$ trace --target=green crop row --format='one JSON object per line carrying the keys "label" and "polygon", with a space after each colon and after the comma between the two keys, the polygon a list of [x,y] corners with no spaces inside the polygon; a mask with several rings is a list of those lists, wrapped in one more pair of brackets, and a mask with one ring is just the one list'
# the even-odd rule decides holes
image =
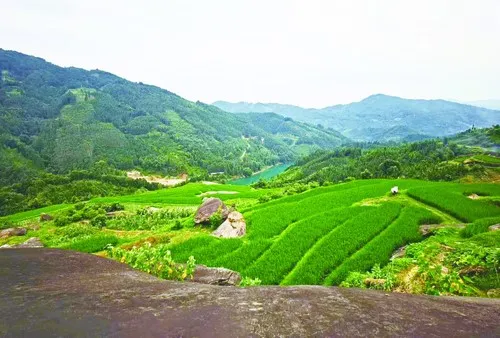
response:
{"label": "green crop row", "polygon": [[443,183],[432,187],[415,188],[408,190],[408,195],[415,199],[432,206],[442,211],[451,215],[464,222],[472,222],[478,219],[488,217],[500,216],[500,208],[489,201],[468,198],[467,195],[476,194],[480,196],[500,196],[500,186],[492,184],[475,184],[465,185],[447,184]]}
{"label": "green crop row", "polygon": [[348,257],[363,246],[395,220],[399,214],[401,206],[395,203],[388,203],[375,207],[366,207],[366,211],[352,218],[323,237],[307,252],[292,271],[285,278],[281,284],[286,285],[317,284],[321,284],[326,276],[335,268],[338,266]]}
{"label": "green crop row", "polygon": [[405,207],[402,211],[400,216],[382,232],[345,261],[328,275],[323,284],[330,285],[339,285],[345,278],[349,272],[356,271],[364,272],[368,270],[376,264],[386,264],[394,250],[408,243],[421,240],[422,236],[419,232],[419,225],[424,221],[429,222],[429,219],[434,219],[431,223],[439,223],[442,221],[428,210],[416,207]]}
{"label": "green crop row", "polygon": [[211,262],[207,263],[207,265],[215,267],[225,267],[237,271],[243,271],[262,255],[271,245],[271,240],[266,240],[258,239],[244,244],[234,251]]}
{"label": "green crop row", "polygon": [[361,212],[360,208],[350,208],[336,209],[323,213],[317,214],[294,224],[287,228],[276,242],[256,261],[247,269],[242,273],[246,276],[253,277],[258,277],[265,284],[278,284],[288,273],[310,248],[322,237],[336,227],[344,222],[354,214]]}

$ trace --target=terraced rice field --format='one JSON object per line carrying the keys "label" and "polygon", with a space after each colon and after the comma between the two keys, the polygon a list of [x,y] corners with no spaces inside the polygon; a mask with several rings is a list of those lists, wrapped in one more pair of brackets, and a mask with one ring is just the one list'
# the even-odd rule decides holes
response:
{"label": "terraced rice field", "polygon": [[[256,190],[246,186],[192,184],[135,195],[93,199],[89,203],[122,203],[129,214],[153,206],[161,208],[182,208],[193,210],[207,194],[218,197],[242,211],[247,222],[247,235],[237,239],[221,239],[210,236],[210,230],[193,226],[191,217],[183,219],[183,228],[177,232],[168,227],[137,232],[132,223],[126,226],[129,231],[98,230],[92,237],[70,242],[67,248],[89,252],[101,250],[108,242],[117,245],[133,245],[151,237],[168,237],[169,248],[174,259],[179,262],[184,262],[193,254],[198,264],[216,267],[224,267],[240,272],[244,277],[259,278],[263,284],[286,285],[314,284],[327,285],[339,285],[351,271],[367,271],[375,264],[386,264],[394,250],[408,243],[423,239],[418,230],[421,224],[444,223],[448,224],[467,223],[464,234],[470,236],[486,231],[489,225],[500,222],[500,184],[467,184],[432,182],[413,180],[382,180],[372,179],[316,188],[300,194],[284,197],[265,203],[258,203],[259,196],[275,192],[271,190]],[[59,205],[9,216],[7,220],[14,222],[32,222],[43,212],[56,213],[73,206]],[[52,238],[57,235],[57,227],[51,222],[41,224],[41,230],[32,232],[47,243],[63,243]],[[401,192],[393,197],[389,191],[396,184]],[[98,244],[95,239],[107,242]],[[19,237],[18,242],[26,240]]]}
{"label": "terraced rice field", "polygon": [[[261,204],[244,213],[247,223],[247,235],[240,239],[216,239],[206,234],[202,234],[183,243],[171,247],[173,257],[181,262],[193,254],[198,262],[209,266],[222,266],[238,271],[244,276],[261,279],[264,284],[279,284],[283,285],[312,284],[336,285],[342,282],[350,271],[367,271],[374,265],[387,263],[394,250],[410,242],[423,239],[418,230],[421,224],[441,223],[445,217],[448,223],[470,223],[483,220],[495,221],[500,215],[500,208],[495,201],[500,195],[500,186],[492,184],[466,184],[430,182],[411,180],[366,180],[315,189],[296,195]],[[392,197],[389,192],[393,185],[398,185],[401,193]],[[468,198],[472,194],[479,195],[478,199]]]}

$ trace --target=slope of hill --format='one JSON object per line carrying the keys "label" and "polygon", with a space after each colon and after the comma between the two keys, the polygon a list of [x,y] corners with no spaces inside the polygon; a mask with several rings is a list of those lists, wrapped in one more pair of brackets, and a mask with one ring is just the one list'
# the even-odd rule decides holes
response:
{"label": "slope of hill", "polygon": [[66,172],[72,169],[86,169],[101,158],[118,168],[138,167],[145,170],[162,172],[166,174],[195,173],[201,169],[209,172],[224,171],[233,174],[241,174],[246,168],[255,171],[266,165],[289,161],[299,155],[314,149],[339,145],[344,138],[336,132],[317,128],[287,119],[275,114],[255,115],[236,115],[225,112],[215,107],[198,102],[190,102],[166,90],[140,83],[133,83],[99,70],[87,71],[76,68],[60,68],[41,59],[14,52],[0,50],[0,99],[2,146],[7,145],[35,163],[54,172]]}
{"label": "slope of hill", "polygon": [[[225,177],[248,175],[270,165],[291,162],[301,156],[322,148],[334,148],[347,139],[334,130],[319,128],[275,114],[232,114],[200,102],[190,102],[164,89],[140,83],[133,83],[101,70],[88,71],[76,68],[62,68],[35,57],[0,49],[0,215],[26,208],[69,202],[65,196],[73,194],[74,199],[84,199],[105,194],[129,193],[138,188],[155,188],[146,185],[126,182],[123,171],[133,169],[170,176],[186,173],[193,179],[205,179],[213,172],[224,173]],[[86,184],[80,182],[64,192],[62,187],[84,177],[91,189],[76,189]],[[111,173],[114,177],[103,180],[99,175]],[[128,189],[114,189],[117,182]],[[46,176],[47,172],[65,176]]]}
{"label": "slope of hill", "polygon": [[231,103],[222,101],[218,101],[213,104],[228,112],[241,113],[252,111],[259,112],[272,112],[316,125],[320,124],[326,127],[332,128],[355,140],[366,141],[379,141],[400,140],[410,136],[419,138],[445,136],[454,134],[474,126],[479,127],[489,127],[500,122],[500,111],[491,110],[442,100],[414,100],[378,94],[350,104],[332,106],[321,109],[307,109],[290,105],[272,104]]}

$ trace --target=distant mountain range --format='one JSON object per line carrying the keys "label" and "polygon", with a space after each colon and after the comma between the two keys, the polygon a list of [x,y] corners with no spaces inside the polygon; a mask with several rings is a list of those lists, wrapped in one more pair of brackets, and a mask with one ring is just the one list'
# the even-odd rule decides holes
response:
{"label": "distant mountain range", "polygon": [[368,97],[362,101],[344,105],[337,105],[319,109],[311,109],[290,105],[270,103],[249,103],[245,102],[233,103],[222,101],[217,101],[212,104],[223,110],[234,113],[257,112],[255,113],[272,112],[301,121],[334,129],[351,139],[361,141],[391,141],[414,140],[452,135],[465,130],[473,126],[480,127],[487,127],[500,123],[500,111],[442,100],[421,100],[407,99],[380,94],[376,94]]}

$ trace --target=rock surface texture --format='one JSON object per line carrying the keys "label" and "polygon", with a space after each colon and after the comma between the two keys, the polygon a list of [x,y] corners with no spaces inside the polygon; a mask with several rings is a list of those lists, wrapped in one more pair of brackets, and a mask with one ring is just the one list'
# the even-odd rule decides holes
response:
{"label": "rock surface texture", "polygon": [[483,336],[500,336],[500,300],[484,299],[420,296],[356,289],[314,286],[290,287],[253,287],[249,288],[223,287],[194,283],[165,281],[132,269],[123,264],[91,255],[54,249],[9,249],[0,252],[0,337],[91,336],[140,337],[211,337],[332,336],[353,337],[393,336],[458,337]]}
{"label": "rock surface texture", "polygon": [[226,238],[234,238],[243,236],[246,232],[246,224],[243,215],[239,212],[233,211],[229,213],[227,219],[211,234],[217,237]]}
{"label": "rock surface texture", "polygon": [[221,213],[222,219],[226,219],[229,213],[229,211],[225,204],[218,198],[206,198],[198,209],[195,216],[195,224],[205,223],[209,221],[211,216],[220,211]]}
{"label": "rock surface texture", "polygon": [[197,265],[194,272],[192,282],[214,285],[218,285],[225,286],[231,285],[233,286],[238,285],[241,280],[241,277],[239,273],[225,268],[217,268],[207,267],[203,265]]}
{"label": "rock surface texture", "polygon": [[0,238],[6,238],[14,236],[22,236],[26,234],[27,233],[27,229],[25,228],[19,227],[17,228],[8,228],[0,231]]}

